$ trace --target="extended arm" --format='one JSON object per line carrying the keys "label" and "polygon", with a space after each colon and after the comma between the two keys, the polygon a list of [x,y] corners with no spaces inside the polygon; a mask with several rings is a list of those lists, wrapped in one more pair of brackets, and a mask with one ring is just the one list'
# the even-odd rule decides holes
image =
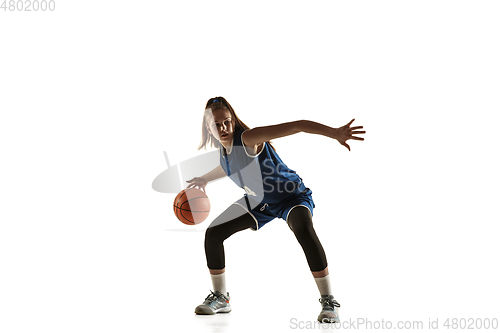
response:
{"label": "extended arm", "polygon": [[354,136],[352,134],[363,134],[367,132],[363,131],[355,131],[358,129],[362,129],[364,126],[350,127],[350,126],[354,120],[353,118],[349,123],[339,128],[334,128],[312,121],[306,120],[302,120],[262,127],[257,127],[253,129],[245,131],[243,139],[246,145],[252,147],[266,141],[302,132],[313,134],[319,134],[336,140],[350,150],[350,146],[345,142],[350,139],[359,140],[365,140],[362,138]]}
{"label": "extended arm", "polygon": [[216,180],[222,178],[226,176],[226,174],[223,169],[221,165],[219,165],[213,170],[209,172],[203,176],[201,177],[203,178],[208,182]]}
{"label": "extended arm", "polygon": [[226,174],[221,166],[219,165],[214,169],[206,174],[200,177],[196,177],[186,181],[187,182],[191,184],[187,187],[190,188],[195,187],[199,187],[203,190],[205,191],[205,186],[206,186],[208,182],[216,180],[222,178],[226,176]]}

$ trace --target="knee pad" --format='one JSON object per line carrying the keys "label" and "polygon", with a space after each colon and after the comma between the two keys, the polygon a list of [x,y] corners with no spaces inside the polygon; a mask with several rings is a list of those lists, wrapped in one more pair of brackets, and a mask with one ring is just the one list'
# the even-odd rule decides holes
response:
{"label": "knee pad", "polygon": [[303,206],[297,206],[292,209],[289,213],[287,221],[288,225],[292,231],[296,234],[301,234],[307,231],[312,228],[312,217],[310,212],[308,208]]}

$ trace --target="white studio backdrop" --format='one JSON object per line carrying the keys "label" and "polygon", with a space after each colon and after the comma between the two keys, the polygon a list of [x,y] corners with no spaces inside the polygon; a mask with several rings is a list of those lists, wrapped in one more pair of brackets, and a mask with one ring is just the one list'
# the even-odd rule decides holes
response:
{"label": "white studio backdrop", "polygon": [[[151,181],[166,168],[165,150],[172,165],[198,155],[203,108],[210,97],[223,96],[231,103],[240,118],[252,128],[307,118],[337,128],[353,119],[367,131],[364,142],[350,141],[351,152],[329,138],[302,133],[272,141],[287,166],[297,171],[312,192],[316,205],[313,221],[328,258],[335,296],[342,305],[340,317],[414,321],[440,318],[498,318],[497,259],[499,166],[496,127],[499,116],[499,4],[494,1],[232,1],[141,1],[56,1],[55,11],[1,10],[0,137],[2,143],[0,261],[1,332],[62,331],[82,332],[135,331],[163,332],[177,327],[188,331],[192,312],[211,288],[203,247],[204,230],[214,218],[244,193],[226,178],[206,187],[213,208],[207,221],[193,228],[176,221],[171,205],[176,194],[154,192]],[[275,327],[286,331],[291,316],[313,321],[319,310],[317,290],[300,247],[283,220],[275,220],[258,232],[244,231],[225,241],[228,290],[234,294],[234,306],[256,306],[255,294],[269,299],[269,307],[303,303]],[[268,311],[236,328],[241,331],[258,329],[273,316]],[[201,329],[225,330],[217,325]]]}

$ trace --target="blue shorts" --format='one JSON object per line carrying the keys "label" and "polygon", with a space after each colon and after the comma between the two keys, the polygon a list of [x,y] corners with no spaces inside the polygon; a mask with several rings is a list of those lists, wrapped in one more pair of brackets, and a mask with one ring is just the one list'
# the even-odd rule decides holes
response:
{"label": "blue shorts", "polygon": [[256,227],[251,227],[252,230],[256,231],[269,222],[276,218],[280,218],[287,221],[289,212],[295,207],[300,206],[304,206],[308,208],[312,217],[315,205],[311,195],[312,191],[307,187],[305,190],[299,193],[293,194],[282,201],[278,203],[269,204],[264,202],[257,204],[251,204],[254,208],[250,210],[248,209],[247,200],[252,203],[252,199],[246,194],[240,199],[233,203],[234,204],[241,206],[253,217],[256,223]]}

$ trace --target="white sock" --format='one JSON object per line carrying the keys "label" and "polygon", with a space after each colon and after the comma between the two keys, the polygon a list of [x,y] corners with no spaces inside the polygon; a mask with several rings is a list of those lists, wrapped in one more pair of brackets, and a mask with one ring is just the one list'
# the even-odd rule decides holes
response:
{"label": "white sock", "polygon": [[214,275],[215,274],[210,274],[212,281],[213,289],[214,293],[216,291],[218,291],[223,294],[226,295],[226,289],[225,272],[220,274]]}
{"label": "white sock", "polygon": [[317,285],[321,296],[326,295],[332,295],[330,282],[329,275],[329,274],[325,276],[320,278],[314,278],[315,281]]}

